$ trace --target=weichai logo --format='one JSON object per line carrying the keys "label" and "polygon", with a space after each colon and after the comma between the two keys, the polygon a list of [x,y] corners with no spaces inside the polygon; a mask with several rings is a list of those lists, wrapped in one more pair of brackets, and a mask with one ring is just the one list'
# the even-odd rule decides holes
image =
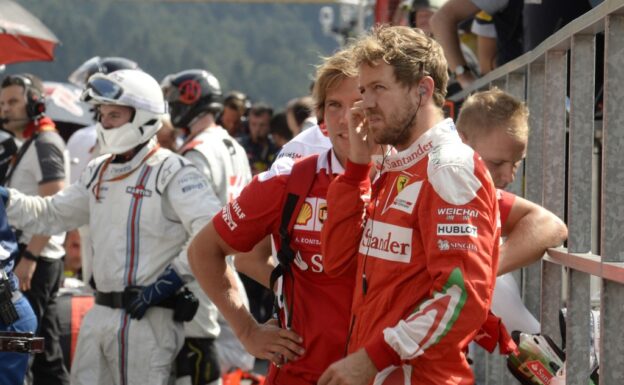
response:
{"label": "weichai logo", "polygon": [[459,207],[447,207],[445,208],[437,208],[437,212],[439,216],[459,216],[473,218],[478,218],[479,214],[478,210]]}
{"label": "weichai logo", "polygon": [[393,225],[381,222],[370,220],[367,224],[360,244],[359,251],[362,254],[392,261],[408,263],[410,262],[412,250],[412,229]]}
{"label": "weichai logo", "polygon": [[437,235],[442,236],[465,236],[478,237],[478,231],[477,227],[469,224],[437,224]]}

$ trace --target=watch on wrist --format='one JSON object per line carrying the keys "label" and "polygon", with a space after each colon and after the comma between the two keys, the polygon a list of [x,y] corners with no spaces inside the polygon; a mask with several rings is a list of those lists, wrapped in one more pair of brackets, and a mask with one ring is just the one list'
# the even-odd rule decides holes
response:
{"label": "watch on wrist", "polygon": [[454,69],[453,74],[456,77],[461,76],[472,71],[470,69],[467,65],[459,65]]}
{"label": "watch on wrist", "polygon": [[27,250],[24,250],[22,253],[22,257],[28,260],[35,261],[35,262],[38,261],[39,257],[39,256],[34,255],[34,254]]}

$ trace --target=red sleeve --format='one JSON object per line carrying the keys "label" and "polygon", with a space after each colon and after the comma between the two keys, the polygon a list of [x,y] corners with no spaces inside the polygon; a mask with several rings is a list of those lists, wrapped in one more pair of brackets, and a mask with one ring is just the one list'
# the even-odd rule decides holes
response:
{"label": "red sleeve", "polygon": [[213,223],[217,232],[229,246],[238,251],[246,252],[250,250],[267,235],[279,226],[279,220],[282,210],[282,206],[287,176],[272,176],[269,179],[262,181],[256,176],[249,185],[244,188],[239,197],[223,207],[220,213],[214,217]]}
{"label": "red sleeve", "polygon": [[365,206],[369,201],[370,187],[369,175],[371,164],[364,165],[347,162],[345,174],[337,177],[329,186],[327,200],[328,215],[321,232],[321,242],[324,272],[331,276],[339,276],[356,267],[359,244],[362,235]]}
{"label": "red sleeve", "polygon": [[505,224],[508,218],[512,208],[514,202],[516,197],[516,195],[501,189],[497,189],[497,194],[500,216],[501,227]]}

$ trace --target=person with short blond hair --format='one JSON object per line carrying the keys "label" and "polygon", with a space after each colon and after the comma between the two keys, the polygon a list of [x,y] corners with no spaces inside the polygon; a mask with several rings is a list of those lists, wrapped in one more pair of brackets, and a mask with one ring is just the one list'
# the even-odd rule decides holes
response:
{"label": "person with short blond hair", "polygon": [[[529,132],[528,120],[529,111],[525,103],[506,92],[495,87],[489,90],[478,92],[468,97],[462,106],[457,123],[457,129],[464,142],[472,147],[482,158],[489,170],[496,186],[499,190],[499,206],[501,219],[502,233],[506,238],[506,242],[501,246],[501,260],[498,273],[500,275],[528,265],[540,259],[548,248],[560,245],[567,238],[567,229],[564,223],[553,213],[540,206],[503,190],[515,179],[518,168],[526,154]],[[535,331],[524,328],[517,321],[521,318],[517,311],[513,317],[503,318],[510,330]],[[496,290],[492,309],[497,313]]]}
{"label": "person with short blond hair", "polygon": [[502,126],[507,134],[518,140],[525,141],[528,139],[529,131],[528,123],[529,111],[525,103],[494,86],[492,89],[476,93],[469,96],[464,102],[461,108],[457,121],[457,129],[468,141],[472,140],[479,136],[487,135]]}
{"label": "person with short blond hair", "polygon": [[357,77],[357,68],[353,63],[353,54],[350,50],[346,49],[339,51],[330,57],[324,58],[324,63],[317,67],[316,79],[312,91],[312,96],[315,103],[317,117],[322,118],[324,114],[325,103],[328,91],[334,87],[346,77]]}
{"label": "person with short blond hair", "polygon": [[[348,116],[350,109],[360,98],[355,70],[348,49],[324,60],[318,69],[315,92],[332,147],[312,156],[296,161],[301,154],[309,154],[320,148],[319,143],[304,145],[300,142],[274,163],[269,171],[260,174],[197,235],[189,250],[189,261],[200,285],[217,306],[247,350],[255,356],[272,361],[266,383],[272,385],[307,385],[316,384],[320,376],[329,365],[342,357],[348,337],[355,271],[330,276],[324,272],[319,234],[325,219],[325,200],[327,189],[332,179],[343,171],[349,149]],[[253,248],[255,253],[260,242],[271,235],[277,250],[282,249],[281,222],[284,208],[291,200],[290,184],[295,180],[301,183],[304,176],[313,180],[300,210],[290,213],[296,221],[291,230],[289,246],[295,256],[292,262],[282,264],[283,272],[281,283],[274,285],[283,307],[279,309],[280,328],[272,324],[259,325],[237,299],[237,286],[232,280],[232,272],[225,264],[224,259],[227,254],[236,254],[237,269],[269,288],[274,264],[269,258],[270,250],[253,259],[247,252]],[[306,135],[311,128],[297,136]]]}

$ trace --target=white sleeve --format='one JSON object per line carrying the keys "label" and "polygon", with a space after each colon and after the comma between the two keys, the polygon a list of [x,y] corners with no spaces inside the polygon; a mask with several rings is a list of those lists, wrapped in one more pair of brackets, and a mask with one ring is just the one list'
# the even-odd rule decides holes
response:
{"label": "white sleeve", "polygon": [[202,173],[193,166],[186,166],[176,173],[167,185],[164,196],[165,204],[164,210],[166,215],[173,216],[180,221],[190,236],[189,241],[185,244],[177,258],[172,263],[177,272],[190,280],[192,276],[188,262],[187,250],[191,240],[201,229],[209,223],[213,216],[220,212],[221,204],[212,187]]}
{"label": "white sleeve", "polygon": [[9,189],[10,197],[7,212],[8,218],[11,225],[18,228],[28,228],[33,234],[52,235],[74,229],[88,223],[89,217],[89,202],[88,189],[79,183],[74,183],[56,194],[48,197],[30,196],[25,195],[14,189]]}

